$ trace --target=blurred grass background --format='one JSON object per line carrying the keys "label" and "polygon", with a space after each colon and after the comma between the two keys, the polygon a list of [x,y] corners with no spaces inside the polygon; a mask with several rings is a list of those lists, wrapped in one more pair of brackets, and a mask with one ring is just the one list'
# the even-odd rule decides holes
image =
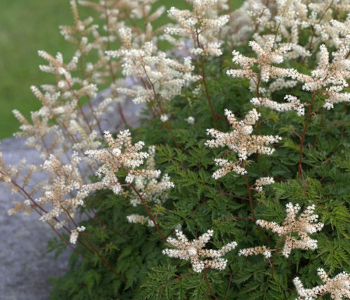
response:
{"label": "blurred grass background", "polygon": [[[69,0],[18,0],[14,1],[4,0],[0,0],[1,7],[0,14],[0,27],[1,25],[0,37],[0,139],[10,137],[17,131],[20,124],[15,118],[12,113],[12,109],[18,109],[25,117],[30,118],[30,111],[36,110],[40,107],[40,103],[30,91],[30,85],[40,86],[41,84],[54,83],[54,77],[49,74],[39,71],[39,64],[45,64],[45,61],[37,55],[37,50],[43,50],[55,56],[58,51],[62,53],[65,61],[69,61],[74,53],[75,47],[64,40],[59,31],[59,25],[72,25],[73,21],[70,9]],[[169,8],[175,6],[183,1],[167,0],[160,0],[158,5],[165,5]],[[242,4],[243,0],[231,0],[232,8],[237,8]],[[80,8],[82,18],[88,16],[89,8]],[[91,12],[95,19],[98,17],[96,13]]]}
{"label": "blurred grass background", "polygon": [[38,85],[46,83],[52,83],[53,77],[39,70],[39,65],[44,64],[44,60],[37,55],[37,50],[44,50],[52,54],[56,54],[59,50],[64,56],[74,52],[74,47],[70,44],[65,42],[64,38],[60,35],[58,26],[62,24],[72,24],[72,19],[68,0],[29,0],[31,1],[21,0],[12,1],[4,0],[0,0],[1,7],[0,14],[0,25],[2,29],[0,35],[0,138],[10,137],[14,132],[18,131],[19,123],[12,113],[12,109],[17,109],[23,113],[25,117],[30,117],[30,111],[36,110],[40,107],[40,103],[34,96],[30,90],[30,85]]}

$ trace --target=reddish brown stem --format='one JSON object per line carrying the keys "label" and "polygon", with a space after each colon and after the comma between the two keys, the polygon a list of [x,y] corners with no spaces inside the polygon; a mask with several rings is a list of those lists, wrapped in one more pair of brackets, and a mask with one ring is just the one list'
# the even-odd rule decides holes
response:
{"label": "reddish brown stem", "polygon": [[210,293],[216,300],[219,300],[213,292],[210,286],[207,276],[207,269],[204,269],[203,271],[204,277]]}
{"label": "reddish brown stem", "polygon": [[[109,19],[107,11],[107,4],[106,1],[104,5],[106,20],[106,25],[107,43],[107,50],[108,52],[111,48],[110,42],[109,23]],[[110,72],[114,85],[116,82],[116,77],[114,72],[113,69],[111,60],[108,60],[109,72]],[[123,123],[125,124],[123,125],[128,125],[128,124],[125,118],[122,107],[120,103],[118,103],[118,110]]]}
{"label": "reddish brown stem", "polygon": [[[83,238],[88,244],[93,251],[93,252],[97,254],[97,255],[106,266],[118,277],[125,282],[127,282],[127,280],[122,276],[114,270],[114,269],[105,258],[101,256],[99,252],[85,236],[86,235],[82,232],[81,231],[79,235],[83,237]],[[70,215],[68,211],[65,210],[66,213],[77,229],[78,225]]]}
{"label": "reddish brown stem", "polygon": [[299,163],[298,176],[300,176],[302,171],[302,163],[303,145],[304,141],[310,118],[312,113],[312,106],[317,94],[316,90],[313,94],[311,101],[309,105],[308,113],[304,127],[304,129],[301,137],[300,138],[300,148],[299,159]]}
{"label": "reddish brown stem", "polygon": [[[219,126],[217,121],[217,117],[214,111],[211,100],[209,92],[206,81],[206,77],[204,65],[204,59],[202,55],[200,57],[201,66],[202,80],[207,98],[208,102],[215,124],[216,129],[219,129]],[[195,33],[196,35],[194,40],[196,45],[201,48],[201,46],[199,40],[199,33],[197,28]]]}
{"label": "reddish brown stem", "polygon": [[[323,108],[320,122],[320,128],[323,124],[323,121],[325,113],[326,108]],[[315,139],[313,146],[315,147],[320,133],[318,133]]]}
{"label": "reddish brown stem", "polygon": [[273,261],[271,267],[271,275],[273,279],[274,276],[274,266],[275,262],[278,252],[279,247],[280,247],[284,240],[282,237],[281,239],[276,247],[275,253],[274,254]]}
{"label": "reddish brown stem", "polygon": [[249,198],[249,202],[252,215],[254,223],[255,221],[256,223],[256,219],[254,211],[252,195],[251,194],[251,190],[249,184],[248,179],[246,174],[244,174],[244,176],[248,192]]}
{"label": "reddish brown stem", "polygon": [[144,207],[149,217],[152,221],[155,226],[156,229],[159,234],[164,242],[165,243],[167,243],[166,239],[162,233],[156,221],[150,211],[145,201],[142,196],[137,190],[133,184],[130,184],[131,188],[133,189],[140,199],[142,204]]}
{"label": "reddish brown stem", "polygon": [[[250,201],[250,199],[248,198],[235,195],[230,194],[225,192],[223,192],[219,190],[217,190],[218,193],[229,196],[230,197],[231,197],[243,200]],[[255,200],[251,200],[254,202],[255,202]]]}
{"label": "reddish brown stem", "polygon": [[202,80],[205,90],[205,91],[207,98],[208,102],[211,112],[212,115],[214,120],[216,129],[220,129],[218,123],[217,119],[218,119],[214,111],[211,100],[209,92],[206,81],[206,77],[204,65],[204,59],[202,55],[201,57],[201,66],[202,76]]}
{"label": "reddish brown stem", "polygon": [[226,294],[225,299],[226,300],[227,300],[229,296],[230,286],[232,281],[233,275],[231,269],[230,270],[230,278]]}
{"label": "reddish brown stem", "polygon": [[91,126],[84,112],[83,111],[81,104],[79,100],[79,98],[76,93],[72,86],[71,82],[66,77],[66,82],[68,85],[69,89],[72,93],[74,97],[77,101],[77,104],[80,112],[83,117],[83,118],[85,122],[89,128],[90,132],[92,132],[93,131]]}
{"label": "reddish brown stem", "polygon": [[169,282],[164,283],[159,287],[162,288],[164,286],[169,284],[177,280],[181,280],[183,278],[193,274],[194,273],[187,273],[187,274],[180,276],[176,276],[178,277],[174,279],[169,281]]}
{"label": "reddish brown stem", "polygon": [[[25,196],[25,198],[30,200],[33,204],[33,209],[41,216],[45,213],[46,215],[47,211],[45,209],[36,203],[28,192],[22,187],[17,184],[17,182],[11,179],[11,183],[19,189],[22,196]],[[85,256],[65,241],[63,238],[57,231],[54,227],[47,222],[50,226],[59,236],[66,244],[76,252],[86,258]],[[70,230],[65,226],[62,227],[66,230],[66,232],[70,233]],[[58,222],[60,221],[56,218],[53,219]],[[83,243],[81,244],[89,250],[91,249],[87,248]],[[68,217],[71,219],[72,219],[70,215],[68,213]],[[1,170],[0,173],[4,175],[4,174]]]}
{"label": "reddish brown stem", "polygon": [[80,255],[85,259],[91,262],[91,259],[89,258],[83,254],[78,250],[71,245],[68,241],[64,239],[60,233],[59,233],[57,229],[55,229],[52,225],[51,229],[52,228],[58,236],[65,244],[65,245],[69,247],[74,251]]}

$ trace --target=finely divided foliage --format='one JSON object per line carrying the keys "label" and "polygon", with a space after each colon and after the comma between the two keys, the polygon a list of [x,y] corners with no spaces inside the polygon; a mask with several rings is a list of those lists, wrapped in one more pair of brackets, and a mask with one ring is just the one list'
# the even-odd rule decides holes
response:
{"label": "finely divided foliage", "polygon": [[[48,63],[39,69],[55,76],[56,83],[30,87],[42,106],[38,111],[32,112],[30,122],[16,109],[14,114],[21,124],[17,137],[27,137],[26,144],[39,152],[43,161],[40,166],[28,166],[24,160],[17,166],[7,166],[0,154],[0,179],[13,192],[23,196],[23,202],[15,201],[8,214],[37,212],[40,220],[48,223],[61,239],[49,242],[50,249],[59,252],[68,245],[75,251],[71,260],[71,270],[61,279],[55,280],[51,299],[320,299],[350,299],[349,257],[350,225],[349,169],[350,119],[349,115],[350,45],[350,0],[246,0],[237,11],[231,9],[232,0],[189,0],[182,4],[186,9],[171,7],[166,11],[171,23],[164,23],[166,7],[156,0],[140,0],[70,1],[74,25],[59,28],[65,39],[77,46],[73,57],[67,60],[59,53],[55,56],[39,50],[39,55]],[[124,110],[124,103],[144,104],[141,127],[132,128],[132,118]],[[95,11],[98,20],[79,17],[79,5]],[[47,180],[38,184],[32,181],[34,172],[46,172]],[[106,128],[105,120],[117,119],[115,133]],[[87,216],[78,222],[78,213]]]}

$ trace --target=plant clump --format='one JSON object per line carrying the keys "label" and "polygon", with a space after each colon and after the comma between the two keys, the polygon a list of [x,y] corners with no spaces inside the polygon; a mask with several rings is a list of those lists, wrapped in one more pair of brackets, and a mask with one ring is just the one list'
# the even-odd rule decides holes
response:
{"label": "plant clump", "polygon": [[[67,246],[74,250],[70,262],[71,269],[61,278],[53,279],[52,299],[281,299],[350,299],[349,271],[350,211],[349,184],[350,102],[350,3],[346,0],[283,1],[245,0],[239,10],[232,10],[230,0],[189,0],[167,10],[156,0],[71,1],[74,25],[60,27],[64,38],[76,46],[76,53],[66,61],[59,52],[56,57],[39,50],[39,55],[48,63],[40,69],[54,76],[56,83],[30,88],[43,105],[28,121],[17,109],[14,114],[21,124],[18,137],[27,137],[27,145],[41,152],[42,166],[29,166],[23,161],[17,166],[7,166],[0,155],[0,179],[8,188],[24,197],[23,202],[15,202],[9,213],[38,213],[38,219],[48,223],[59,236],[49,242],[49,249],[59,254]],[[125,111],[126,103],[143,106],[141,114],[131,117]],[[79,6],[86,6],[100,19],[80,18]],[[39,184],[31,182],[34,172],[46,172],[47,180]],[[105,127],[104,119],[116,121],[114,130]],[[140,119],[141,126],[131,126],[134,118]]]}

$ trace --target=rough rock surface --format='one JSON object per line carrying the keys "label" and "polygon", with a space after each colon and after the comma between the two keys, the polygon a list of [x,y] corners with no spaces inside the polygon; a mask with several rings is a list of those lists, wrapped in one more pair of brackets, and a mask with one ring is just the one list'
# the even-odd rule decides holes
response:
{"label": "rough rock surface", "polygon": [[[38,215],[34,213],[26,217],[22,214],[8,215],[7,211],[13,207],[12,200],[23,201],[19,195],[14,195],[5,187],[1,184],[0,191],[0,226],[1,230],[0,241],[0,299],[9,300],[48,300],[50,287],[49,281],[51,277],[59,276],[64,274],[68,267],[67,262],[71,251],[67,251],[55,262],[53,253],[47,253],[47,241],[56,235],[48,225],[38,220]],[[36,164],[40,164],[42,161],[36,151],[32,149],[28,149],[24,144],[24,139],[6,139],[1,142],[1,149],[5,163],[16,165],[22,158],[26,158],[29,163]],[[34,178],[38,183],[42,179],[42,175]]]}
{"label": "rough rock surface", "polygon": [[[68,267],[68,259],[72,250],[67,250],[59,256],[58,260],[54,260],[54,253],[47,253],[47,241],[56,235],[48,225],[38,220],[38,215],[34,213],[28,216],[19,213],[12,216],[7,215],[7,211],[13,207],[12,200],[24,201],[18,194],[13,195],[1,182],[0,189],[0,276],[0,300],[48,300],[51,287],[49,282],[51,277],[58,277],[64,274]],[[41,164],[42,161],[36,151],[25,146],[25,139],[21,139],[9,138],[1,141],[0,149],[3,154],[3,158],[6,164],[12,164],[16,165],[22,158],[26,158],[27,162],[31,164]],[[138,126],[138,116],[141,106],[136,106],[130,101],[123,104],[123,111],[126,119],[131,126]],[[112,112],[106,119],[114,121],[103,129],[113,130],[120,121],[118,113]],[[38,183],[44,178],[45,174],[39,174],[33,179]]]}

